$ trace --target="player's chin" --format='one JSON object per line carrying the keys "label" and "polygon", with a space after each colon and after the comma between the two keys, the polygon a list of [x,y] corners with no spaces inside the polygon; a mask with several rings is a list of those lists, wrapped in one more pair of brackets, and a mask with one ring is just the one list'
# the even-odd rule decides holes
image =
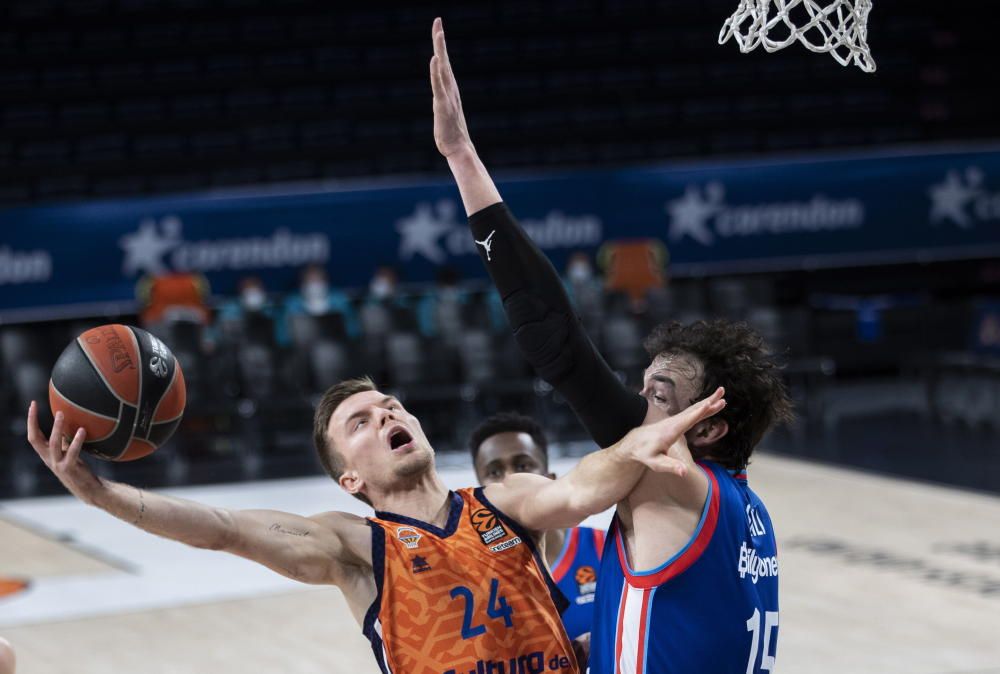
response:
{"label": "player's chin", "polygon": [[405,453],[396,456],[393,465],[393,471],[397,477],[411,477],[430,470],[433,468],[433,452],[429,449],[418,445]]}

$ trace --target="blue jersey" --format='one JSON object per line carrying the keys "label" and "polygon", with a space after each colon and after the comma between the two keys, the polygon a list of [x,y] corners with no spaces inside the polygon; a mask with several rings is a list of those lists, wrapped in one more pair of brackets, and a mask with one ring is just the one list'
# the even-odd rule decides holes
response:
{"label": "blue jersey", "polygon": [[567,531],[565,541],[558,557],[552,565],[552,577],[569,602],[569,606],[562,614],[563,623],[570,638],[574,639],[581,635],[591,631],[598,571],[605,536],[604,532],[587,527],[577,527]]}
{"label": "blue jersey", "polygon": [[685,547],[663,565],[649,571],[635,571],[630,566],[617,517],[612,524],[604,550],[595,605],[595,617],[591,640],[590,671],[594,674],[699,674],[720,672],[758,674],[773,669],[778,631],[778,568],[772,524],[764,504],[747,485],[745,472],[735,474],[710,461],[699,464],[709,477],[709,490],[699,523]]}

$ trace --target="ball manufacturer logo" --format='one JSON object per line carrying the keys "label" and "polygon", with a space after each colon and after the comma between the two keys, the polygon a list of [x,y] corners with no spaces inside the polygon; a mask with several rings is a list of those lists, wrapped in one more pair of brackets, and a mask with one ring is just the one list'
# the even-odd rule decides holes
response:
{"label": "ball manufacturer logo", "polygon": [[[128,368],[134,369],[135,368],[128,351],[124,343],[111,326],[101,329],[101,335],[104,339],[111,362],[113,371],[117,374]],[[88,338],[88,343],[94,343]]]}
{"label": "ball manufacturer logo", "polygon": [[409,549],[417,549],[421,535],[421,534],[411,527],[399,527],[396,531],[397,538]]}

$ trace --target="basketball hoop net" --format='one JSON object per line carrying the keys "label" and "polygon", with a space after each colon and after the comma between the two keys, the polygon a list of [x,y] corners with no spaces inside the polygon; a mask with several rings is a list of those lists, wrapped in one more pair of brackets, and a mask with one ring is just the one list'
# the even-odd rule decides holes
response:
{"label": "basketball hoop net", "polygon": [[740,0],[739,7],[725,23],[718,38],[721,45],[733,37],[743,53],[748,53],[761,44],[768,53],[785,48],[797,40],[812,52],[828,52],[843,66],[853,63],[866,72],[875,72],[876,66],[867,44],[867,19],[872,7],[872,0]]}

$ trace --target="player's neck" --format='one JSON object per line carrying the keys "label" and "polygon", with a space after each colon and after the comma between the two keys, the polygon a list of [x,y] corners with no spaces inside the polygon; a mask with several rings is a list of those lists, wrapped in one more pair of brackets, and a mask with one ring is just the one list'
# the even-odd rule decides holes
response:
{"label": "player's neck", "polygon": [[545,552],[546,560],[550,568],[555,564],[561,552],[564,545],[568,530],[564,529],[553,529],[545,532]]}
{"label": "player's neck", "polygon": [[448,490],[435,471],[429,471],[412,482],[382,494],[375,502],[376,510],[398,514],[437,526],[442,527],[446,524],[449,514]]}

